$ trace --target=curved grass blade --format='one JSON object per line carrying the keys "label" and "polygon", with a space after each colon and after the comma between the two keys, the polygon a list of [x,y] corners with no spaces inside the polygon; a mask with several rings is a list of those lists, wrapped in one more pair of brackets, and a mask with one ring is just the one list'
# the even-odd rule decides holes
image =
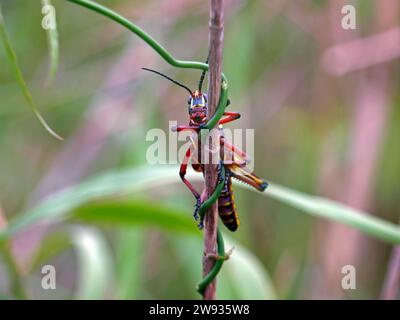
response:
{"label": "curved grass blade", "polygon": [[97,230],[93,228],[83,227],[74,227],[70,232],[71,241],[76,251],[77,256],[79,273],[77,282],[78,286],[76,294],[76,299],[100,299],[104,297],[112,276],[112,268],[111,264],[113,259],[110,249],[103,235]]}
{"label": "curved grass blade", "polygon": [[80,222],[93,223],[109,226],[146,225],[144,226],[156,225],[175,232],[194,233],[197,231],[191,218],[185,211],[173,209],[166,206],[154,204],[144,200],[128,200],[114,201],[104,201],[87,204],[74,210],[71,218]]}
{"label": "curved grass blade", "polygon": [[112,281],[112,264],[113,258],[109,247],[103,234],[94,228],[90,227],[72,226],[68,227],[53,233],[44,238],[29,266],[30,273],[33,273],[65,250],[72,247],[76,253],[77,267],[77,289],[74,295],[76,299],[100,299],[105,297],[106,291],[108,286]]}
{"label": "curved grass blade", "polygon": [[46,85],[53,83],[57,75],[59,60],[59,47],[58,32],[56,23],[55,16],[54,7],[52,5],[51,0],[42,0],[42,14],[49,15],[54,15],[54,16],[49,16],[49,18],[54,18],[53,26],[46,26],[45,31],[46,29],[47,38],[49,53],[50,61],[49,66],[48,77],[47,75]]}
{"label": "curved grass blade", "polygon": [[9,63],[12,68],[14,75],[28,105],[34,114],[41,124],[51,135],[60,140],[64,139],[56,133],[54,131],[46,122],[38,110],[34,102],[31,94],[27,86],[20,68],[18,62],[16,54],[11,44],[11,42],[6,31],[3,17],[2,13],[1,4],[0,7],[0,38],[5,48],[6,53]]}
{"label": "curved grass blade", "polygon": [[274,199],[287,204],[297,209],[314,216],[338,222],[347,225],[367,234],[394,244],[400,244],[400,227],[397,225],[379,218],[368,213],[352,208],[340,203],[321,197],[309,195],[275,184],[271,184],[263,194]]}

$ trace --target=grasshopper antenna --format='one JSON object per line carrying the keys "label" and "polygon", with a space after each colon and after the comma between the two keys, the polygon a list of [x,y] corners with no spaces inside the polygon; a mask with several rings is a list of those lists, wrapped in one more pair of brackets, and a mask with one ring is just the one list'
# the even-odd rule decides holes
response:
{"label": "grasshopper antenna", "polygon": [[143,70],[155,73],[169,80],[179,86],[187,90],[190,94],[191,95],[193,94],[192,90],[183,84],[165,75],[158,71],[147,68],[142,68]]}

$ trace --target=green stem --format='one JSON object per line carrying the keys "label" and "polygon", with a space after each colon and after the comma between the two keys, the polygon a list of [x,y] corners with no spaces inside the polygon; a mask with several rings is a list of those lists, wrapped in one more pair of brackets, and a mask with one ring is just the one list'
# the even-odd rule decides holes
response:
{"label": "green stem", "polygon": [[[208,64],[194,61],[184,61],[175,59],[164,47],[142,29],[127,19],[108,8],[89,0],[67,0],[101,14],[109,18],[133,32],[155,50],[166,62],[175,67],[182,68],[203,70],[208,71]],[[203,139],[205,132],[215,127],[222,116],[227,105],[228,93],[228,82],[224,74],[222,72],[221,79],[221,88],[219,101],[216,111],[212,117],[202,129],[209,129],[207,130],[202,130],[201,139]],[[199,285],[199,292],[202,292],[216,276],[221,268],[224,260],[218,260],[210,272],[202,281]],[[212,196],[204,202],[200,209],[200,213],[204,216],[205,211],[217,200],[223,187],[224,179],[218,185]],[[218,253],[221,257],[225,255],[222,235],[218,229],[217,239]],[[225,173],[223,169],[223,175],[225,178]]]}
{"label": "green stem", "polygon": [[12,290],[16,298],[21,300],[25,300],[28,298],[27,293],[26,293],[21,281],[21,276],[18,269],[18,266],[9,247],[9,243],[3,243],[0,248],[3,258],[4,262],[8,269],[8,271],[11,276],[12,286]]}

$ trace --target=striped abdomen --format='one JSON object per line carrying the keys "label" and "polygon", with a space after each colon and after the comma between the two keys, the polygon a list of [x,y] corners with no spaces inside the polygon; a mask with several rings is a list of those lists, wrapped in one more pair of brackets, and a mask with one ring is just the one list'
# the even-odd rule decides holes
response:
{"label": "striped abdomen", "polygon": [[225,184],[223,189],[218,200],[218,209],[219,215],[225,226],[231,231],[235,231],[238,227],[240,223],[236,210],[232,188],[231,176],[227,175],[225,180]]}

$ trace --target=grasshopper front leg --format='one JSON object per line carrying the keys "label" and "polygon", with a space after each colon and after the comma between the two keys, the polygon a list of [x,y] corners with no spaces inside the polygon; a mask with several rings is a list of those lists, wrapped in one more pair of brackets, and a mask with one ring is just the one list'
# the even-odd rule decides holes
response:
{"label": "grasshopper front leg", "polygon": [[192,156],[192,151],[190,146],[186,152],[186,153],[182,163],[180,167],[180,171],[179,173],[182,180],[192,193],[196,199],[195,209],[193,215],[196,221],[198,220],[198,212],[200,208],[201,204],[201,198],[199,194],[193,186],[185,177],[187,171],[187,167],[190,160]]}

